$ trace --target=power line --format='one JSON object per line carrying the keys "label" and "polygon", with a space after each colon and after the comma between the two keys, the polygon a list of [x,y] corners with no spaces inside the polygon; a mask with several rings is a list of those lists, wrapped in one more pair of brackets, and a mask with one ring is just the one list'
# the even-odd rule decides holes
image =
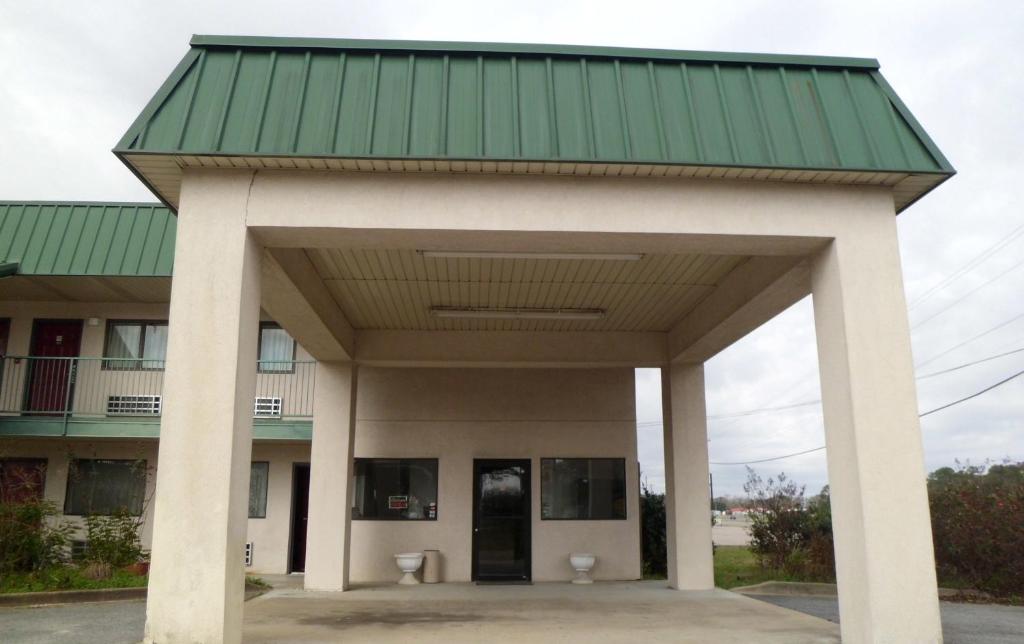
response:
{"label": "power line", "polygon": [[1014,350],[1009,351],[977,360],[942,370],[918,376],[917,377],[918,380],[924,379],[943,374],[959,370],[967,367],[972,366],[1017,353],[1024,352],[1024,348],[1019,348]]}
{"label": "power line", "polygon": [[818,447],[782,456],[757,460],[740,462],[708,462],[712,465],[747,465],[774,461],[824,450],[825,446]]}
{"label": "power line", "polygon": [[972,399],[996,388],[1019,377],[1024,374],[1024,369],[982,390],[953,402],[941,406],[930,410],[919,415],[919,417],[924,417]]}
{"label": "power line", "polygon": [[930,363],[968,344],[1008,325],[1024,317],[1024,313],[1021,313],[982,332],[933,356],[929,359],[915,365],[915,369]]}
{"label": "power line", "polygon": [[972,289],[965,294],[926,318],[911,326],[911,331],[915,330],[931,321],[951,309],[958,305],[985,287],[995,282],[1018,268],[1024,265],[1024,260],[1022,260],[978,286]]}
{"label": "power line", "polygon": [[[729,414],[709,415],[707,419],[721,419],[754,415],[770,412],[779,411],[820,404],[821,398],[793,404],[771,407],[755,408]],[[1024,352],[1024,347],[990,356],[931,373],[916,376],[917,381],[951,372],[1018,353]],[[656,422],[643,424],[660,424],[660,420]]]}
{"label": "power line", "polygon": [[[1024,369],[998,382],[968,396],[919,414],[919,419],[970,400],[999,387],[1023,375],[1024,375]],[[824,450],[827,446],[821,446],[795,453],[770,458],[739,462],[708,462],[712,465],[747,465],[775,461]]]}
{"label": "power line", "polygon": [[975,267],[1004,248],[1015,239],[1024,233],[1024,223],[1014,229],[997,243],[984,250],[958,269],[928,289],[911,303],[909,309],[914,309],[933,295],[969,272]]}

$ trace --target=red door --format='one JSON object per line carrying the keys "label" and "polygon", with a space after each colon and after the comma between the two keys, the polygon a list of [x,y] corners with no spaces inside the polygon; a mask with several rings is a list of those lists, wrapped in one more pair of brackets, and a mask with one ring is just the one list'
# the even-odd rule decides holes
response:
{"label": "red door", "polygon": [[82,331],[82,320],[37,320],[34,324],[28,387],[25,411],[30,413],[63,414],[71,393],[72,360],[66,359],[79,356]]}

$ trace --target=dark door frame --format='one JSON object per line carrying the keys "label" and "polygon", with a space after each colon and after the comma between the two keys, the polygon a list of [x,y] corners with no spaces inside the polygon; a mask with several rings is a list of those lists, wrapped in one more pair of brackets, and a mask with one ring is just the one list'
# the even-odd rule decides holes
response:
{"label": "dark door frame", "polygon": [[[296,530],[298,499],[300,492],[297,474],[300,469],[310,470],[310,462],[293,462],[292,466],[291,493],[291,506],[289,524],[289,533],[287,557],[287,569],[289,573],[305,571],[306,544],[302,542],[303,558],[303,565],[301,570],[295,567]],[[308,536],[308,512],[309,490],[309,474],[306,478],[306,524],[304,532]]]}
{"label": "dark door frame", "polygon": [[492,464],[519,465],[525,467],[525,474],[523,478],[525,505],[525,528],[524,540],[526,547],[524,555],[525,581],[532,581],[532,459],[527,458],[513,459],[506,459],[485,458],[481,459],[473,459],[473,484],[472,535],[471,562],[471,581],[480,581],[478,571],[478,558],[479,545],[478,538],[480,495],[480,464]]}
{"label": "dark door frame", "polygon": [[[38,338],[40,324],[63,324],[72,325],[78,322],[78,331],[77,344],[73,356],[67,357],[81,357],[81,345],[84,334],[84,318],[37,318],[32,321],[29,346],[29,357],[40,357],[33,356]],[[31,406],[36,364],[30,360],[27,365],[25,376],[25,385],[23,394],[22,411]],[[63,416],[70,416],[70,409],[65,409],[74,398],[75,382],[75,374],[70,374],[70,381],[67,388],[63,393],[66,403],[62,403],[63,408],[59,413]],[[37,413],[44,415],[56,415],[56,412],[47,411],[39,412],[30,410],[21,412],[27,415],[33,415]],[[69,364],[69,370],[75,368]]]}

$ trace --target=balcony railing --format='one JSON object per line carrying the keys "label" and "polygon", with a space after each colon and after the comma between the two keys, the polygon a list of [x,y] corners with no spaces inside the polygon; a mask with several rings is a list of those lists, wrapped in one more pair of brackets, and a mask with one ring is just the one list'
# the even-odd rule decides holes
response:
{"label": "balcony railing", "polygon": [[[160,417],[163,405],[164,361],[114,358],[72,357],[64,358],[5,356],[0,367],[0,413],[48,417],[119,418],[125,417],[144,418]],[[254,366],[257,371],[253,416],[262,419],[311,419],[315,366],[315,361],[258,361]]]}

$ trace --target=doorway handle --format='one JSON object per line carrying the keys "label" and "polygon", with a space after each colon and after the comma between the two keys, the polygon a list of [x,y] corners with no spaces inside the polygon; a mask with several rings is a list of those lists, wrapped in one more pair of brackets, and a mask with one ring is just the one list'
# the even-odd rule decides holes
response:
{"label": "doorway handle", "polygon": [[478,533],[479,532],[479,528],[474,528],[474,533]]}

